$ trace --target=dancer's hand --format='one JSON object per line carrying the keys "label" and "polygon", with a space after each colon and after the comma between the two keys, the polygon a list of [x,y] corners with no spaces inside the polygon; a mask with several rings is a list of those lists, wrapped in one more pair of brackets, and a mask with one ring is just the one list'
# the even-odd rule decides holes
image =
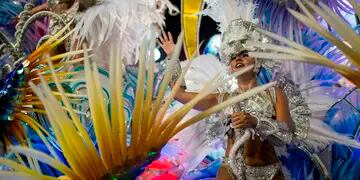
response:
{"label": "dancer's hand", "polygon": [[173,40],[172,34],[169,32],[167,32],[167,34],[164,32],[163,32],[159,39],[160,39],[161,44],[160,45],[163,49],[167,55],[168,56],[169,56],[173,53],[175,46],[175,44]]}
{"label": "dancer's hand", "polygon": [[236,112],[231,115],[231,126],[236,129],[241,128],[255,128],[257,124],[257,120],[256,118],[252,116],[247,113],[243,112]]}

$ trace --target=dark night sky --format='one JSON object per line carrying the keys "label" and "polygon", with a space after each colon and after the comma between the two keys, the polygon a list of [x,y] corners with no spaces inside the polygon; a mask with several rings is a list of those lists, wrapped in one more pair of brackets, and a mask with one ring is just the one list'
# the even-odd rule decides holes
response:
{"label": "dark night sky", "polygon": [[[205,40],[201,48],[200,47],[200,52],[202,52],[204,47],[211,36],[218,33],[216,24],[213,20],[207,17],[202,17],[202,19],[200,29],[200,41],[198,42],[203,42],[201,41]],[[181,30],[181,18],[180,14],[176,16],[171,16],[168,14],[166,14],[166,25],[165,29],[166,31],[170,31],[173,35],[174,39],[178,36]],[[172,3],[180,9],[181,7],[181,0],[171,0]],[[180,58],[181,60],[185,59],[184,53],[183,52]]]}

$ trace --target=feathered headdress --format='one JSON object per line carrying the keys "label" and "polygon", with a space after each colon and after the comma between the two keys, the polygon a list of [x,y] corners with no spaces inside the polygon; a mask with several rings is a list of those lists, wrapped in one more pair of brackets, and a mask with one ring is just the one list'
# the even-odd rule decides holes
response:
{"label": "feathered headdress", "polygon": [[[249,0],[206,0],[207,7],[201,14],[208,16],[218,23],[218,28],[222,35],[221,42],[220,55],[222,60],[225,64],[229,64],[230,60],[243,51],[253,51],[257,50],[256,48],[244,45],[247,40],[258,41],[266,43],[268,42],[268,38],[265,37],[256,31],[258,21],[255,17],[255,10],[257,6],[253,1]],[[274,68],[274,62],[263,62],[257,63],[265,67]]]}

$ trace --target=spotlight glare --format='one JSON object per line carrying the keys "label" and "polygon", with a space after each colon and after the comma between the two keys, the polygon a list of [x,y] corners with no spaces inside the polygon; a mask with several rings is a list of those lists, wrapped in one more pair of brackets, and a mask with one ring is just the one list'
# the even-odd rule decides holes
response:
{"label": "spotlight glare", "polygon": [[160,60],[161,56],[161,53],[159,49],[157,48],[155,48],[154,51],[154,55],[155,61],[156,61]]}
{"label": "spotlight glare", "polygon": [[204,50],[204,54],[211,54],[216,55],[218,54],[218,50],[220,46],[221,42],[221,38],[220,34],[215,34],[217,35],[212,36],[209,41]]}

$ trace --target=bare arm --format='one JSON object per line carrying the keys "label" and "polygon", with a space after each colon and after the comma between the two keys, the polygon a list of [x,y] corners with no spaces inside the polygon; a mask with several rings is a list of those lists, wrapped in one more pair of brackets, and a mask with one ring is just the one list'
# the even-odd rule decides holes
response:
{"label": "bare arm", "polygon": [[276,93],[276,120],[280,121],[285,123],[289,129],[292,129],[291,117],[289,109],[288,101],[286,96],[284,92],[280,89],[278,88],[277,87],[275,91]]}
{"label": "bare arm", "polygon": [[[195,105],[194,109],[202,111],[207,109],[218,104],[218,98],[219,94],[217,93],[215,94],[211,94],[205,97],[201,100]],[[184,104],[185,104],[193,99],[199,93],[195,93],[187,92],[184,90],[186,89],[180,88],[176,94],[175,97],[176,100]]]}
{"label": "bare arm", "polygon": [[35,7],[30,11],[34,14],[41,11],[46,10],[49,8],[48,3],[47,1],[46,3],[44,3],[38,6]]}

